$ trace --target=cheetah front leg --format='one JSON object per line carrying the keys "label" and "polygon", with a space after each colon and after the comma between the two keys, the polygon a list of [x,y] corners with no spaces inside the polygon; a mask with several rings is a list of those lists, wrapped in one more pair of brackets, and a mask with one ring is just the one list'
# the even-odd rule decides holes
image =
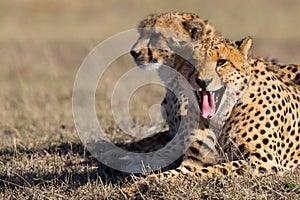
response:
{"label": "cheetah front leg", "polygon": [[266,160],[262,159],[255,154],[253,154],[247,158],[213,165],[204,167],[200,167],[196,165],[190,164],[192,163],[183,162],[181,166],[175,170],[171,170],[158,174],[153,174],[146,178],[152,180],[165,179],[167,176],[173,179],[177,177],[177,176],[181,174],[198,177],[205,178],[217,175],[220,176],[240,176],[246,174],[244,173],[249,173],[254,176],[258,176],[272,174],[277,174],[282,175],[284,170],[282,167],[272,160]]}

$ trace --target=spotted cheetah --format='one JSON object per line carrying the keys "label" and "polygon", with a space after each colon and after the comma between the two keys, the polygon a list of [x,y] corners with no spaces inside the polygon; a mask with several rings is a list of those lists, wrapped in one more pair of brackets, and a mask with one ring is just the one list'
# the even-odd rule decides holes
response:
{"label": "spotted cheetah", "polygon": [[[221,36],[208,22],[191,13],[186,13],[170,12],[161,14],[151,15],[140,23],[140,37],[134,46],[131,53],[137,63],[141,68],[148,69],[157,68],[160,76],[164,79],[169,78],[160,67],[163,64],[170,66],[176,70],[188,80],[190,81],[192,86],[196,87],[204,83],[194,81],[199,79],[195,78],[194,67],[190,62],[175,54],[169,47],[172,39],[172,45],[177,44],[182,50],[182,45],[196,40],[199,42],[207,43],[207,41],[220,40]],[[190,163],[197,163],[198,166],[206,166],[215,164],[219,158],[214,146],[215,139],[218,135],[226,120],[234,103],[229,101],[225,101],[218,111],[218,114],[208,121],[204,118],[210,118],[211,110],[206,110],[203,105],[208,103],[209,94],[204,95],[201,91],[199,97],[203,98],[198,102],[202,103],[202,118],[199,126],[202,133],[192,133],[200,138],[195,140],[185,153],[184,161],[181,167],[188,168]],[[174,135],[178,132],[178,124],[182,116],[186,115],[186,111],[184,108],[188,103],[188,99],[183,95],[179,101],[175,95],[167,89],[166,97],[162,103],[167,112],[167,122],[170,128],[169,132],[155,135],[138,142],[138,147],[135,145],[130,145],[131,148],[138,148],[144,152],[151,151],[163,141],[170,141]],[[285,68],[284,65],[279,66],[274,60],[269,61],[265,59],[259,59],[270,67],[269,69],[279,74],[282,79],[286,78],[295,82],[299,79],[299,75],[290,73],[295,71],[298,66],[293,66]],[[210,163],[207,158],[203,156],[199,148],[205,146],[210,152]],[[173,41],[174,35],[177,31],[184,34],[184,38],[181,36],[179,41]],[[211,140],[209,145],[203,142],[203,137]],[[171,32],[158,29],[164,27],[175,31]],[[231,93],[227,92],[223,94],[231,97]],[[176,80],[176,77],[172,77],[171,80]],[[176,175],[180,171],[177,168]],[[157,29],[153,32],[153,28]],[[214,126],[217,127],[215,131]],[[178,48],[175,50],[178,52]]]}
{"label": "spotted cheetah", "polygon": [[[168,42],[168,47],[175,51],[179,48],[192,58],[188,61],[191,67],[192,74],[188,76],[193,88],[197,87],[202,117],[199,124],[205,125],[200,129],[202,136],[209,137],[216,134],[211,132],[207,125],[211,122],[219,123],[215,119],[221,119],[224,123],[222,127],[220,136],[216,145],[223,159],[210,163],[198,162],[202,155],[198,148],[204,145],[201,138],[194,137],[194,141],[188,150],[182,165],[178,168],[149,176],[149,180],[155,178],[175,177],[179,174],[186,174],[204,177],[214,175],[243,174],[246,169],[251,169],[255,175],[274,173],[281,173],[295,168],[299,161],[300,151],[299,137],[300,131],[300,118],[299,114],[300,98],[299,77],[300,65],[283,65],[250,56],[249,52],[252,45],[252,39],[248,37],[240,41],[234,42],[217,35],[212,37],[203,38],[191,43],[185,41],[186,47],[179,42]],[[198,70],[192,70],[194,65]],[[215,104],[217,98],[220,104]]]}

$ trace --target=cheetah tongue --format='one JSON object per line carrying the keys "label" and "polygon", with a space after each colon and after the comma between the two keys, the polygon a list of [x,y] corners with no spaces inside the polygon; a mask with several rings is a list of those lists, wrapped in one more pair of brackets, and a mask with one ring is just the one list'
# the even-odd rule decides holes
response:
{"label": "cheetah tongue", "polygon": [[215,93],[213,92],[202,91],[202,117],[208,119],[214,116],[215,112],[216,105],[214,99]]}

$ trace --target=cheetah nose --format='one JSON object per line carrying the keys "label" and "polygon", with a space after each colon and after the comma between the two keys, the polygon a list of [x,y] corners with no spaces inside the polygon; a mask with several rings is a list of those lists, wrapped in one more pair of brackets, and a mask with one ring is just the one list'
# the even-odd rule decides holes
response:
{"label": "cheetah nose", "polygon": [[140,54],[141,56],[141,52],[137,52],[133,50],[131,50],[130,53],[133,58],[136,59],[139,57]]}
{"label": "cheetah nose", "polygon": [[198,85],[202,88],[206,88],[212,81],[212,79],[206,79],[202,80],[197,77],[196,80],[195,80]]}

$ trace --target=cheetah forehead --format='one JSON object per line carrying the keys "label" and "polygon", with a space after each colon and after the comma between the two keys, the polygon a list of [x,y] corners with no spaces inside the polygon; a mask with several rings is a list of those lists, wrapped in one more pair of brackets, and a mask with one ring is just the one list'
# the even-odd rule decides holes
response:
{"label": "cheetah forehead", "polygon": [[172,12],[160,13],[152,14],[148,15],[145,19],[141,21],[138,27],[141,28],[150,27],[154,27],[159,25],[166,26],[169,24],[171,24],[174,19],[182,20],[188,20],[192,19],[199,18],[196,14],[190,13],[178,12],[170,11]]}
{"label": "cheetah forehead", "polygon": [[[234,43],[235,42],[230,41],[229,39],[218,36],[216,36],[212,38],[208,38],[207,40],[202,40],[201,43],[197,44],[198,43],[192,43],[194,47],[195,45],[199,48],[194,48],[193,47],[194,52],[194,56],[196,57],[203,56],[210,56],[212,60],[217,61],[215,60],[222,59],[223,59],[225,55],[227,59],[231,60],[235,60],[237,57],[238,50]],[[191,47],[189,47],[189,50],[191,50]]]}
{"label": "cheetah forehead", "polygon": [[[138,27],[142,29],[147,28],[163,28],[170,29],[176,32],[182,33],[190,35],[197,33],[201,36],[206,35],[215,35],[219,34],[212,25],[209,24],[208,21],[200,18],[196,14],[192,13],[180,12],[170,11],[172,12],[160,13],[152,14],[148,16],[143,20],[140,23]],[[168,30],[167,32],[163,34],[169,34]]]}

